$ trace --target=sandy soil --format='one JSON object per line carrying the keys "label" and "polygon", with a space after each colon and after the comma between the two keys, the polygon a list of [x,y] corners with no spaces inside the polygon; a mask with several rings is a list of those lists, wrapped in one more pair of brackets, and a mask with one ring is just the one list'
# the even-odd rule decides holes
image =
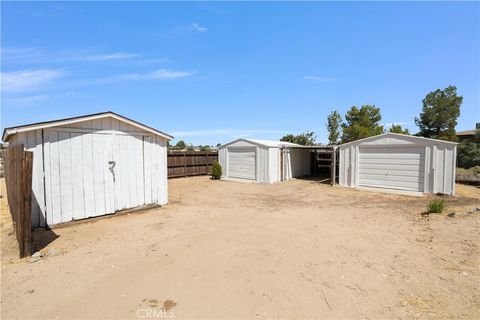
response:
{"label": "sandy soil", "polygon": [[[37,246],[48,244],[42,251],[46,255],[38,261],[2,259],[2,318],[244,318],[480,318],[479,247],[480,213],[465,213],[480,205],[480,191],[472,187],[458,186],[459,197],[446,197],[447,209],[444,215],[421,216],[427,202],[433,197],[412,197],[374,193],[324,185],[307,180],[295,180],[273,185],[261,185],[209,180],[205,177],[170,180],[170,204],[164,208],[77,224],[47,232],[36,232]],[[454,218],[446,216],[451,211],[457,212]]]}

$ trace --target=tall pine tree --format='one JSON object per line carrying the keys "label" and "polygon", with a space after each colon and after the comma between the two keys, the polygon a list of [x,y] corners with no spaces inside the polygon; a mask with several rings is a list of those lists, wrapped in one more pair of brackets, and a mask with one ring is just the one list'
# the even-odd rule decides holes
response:
{"label": "tall pine tree", "polygon": [[457,88],[454,86],[450,86],[442,90],[438,89],[427,94],[425,98],[422,100],[423,104],[422,112],[420,113],[419,118],[415,117],[415,122],[420,130],[418,134],[419,136],[450,141],[456,141],[457,139],[455,129],[460,112],[460,107],[463,101],[463,97],[457,95]]}
{"label": "tall pine tree", "polygon": [[328,134],[329,145],[335,145],[340,143],[341,127],[342,122],[342,118],[340,114],[336,111],[332,111],[329,115],[327,119],[327,128],[329,135]]}
{"label": "tall pine tree", "polygon": [[342,124],[343,135],[342,136],[342,142],[349,142],[383,133],[384,129],[380,122],[382,118],[381,116],[380,109],[372,105],[364,105],[360,108],[354,106],[346,113],[345,118],[346,122]]}

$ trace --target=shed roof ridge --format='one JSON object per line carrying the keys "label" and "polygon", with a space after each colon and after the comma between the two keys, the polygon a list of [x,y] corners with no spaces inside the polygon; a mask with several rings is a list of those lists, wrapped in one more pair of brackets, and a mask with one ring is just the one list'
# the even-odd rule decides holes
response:
{"label": "shed roof ridge", "polygon": [[2,139],[5,143],[8,140],[9,136],[13,135],[17,133],[46,128],[62,125],[76,123],[84,121],[93,120],[106,117],[112,117],[129,124],[163,137],[170,141],[174,137],[161,131],[111,111],[102,112],[78,116],[65,118],[46,121],[22,125],[10,127],[5,128],[3,132]]}
{"label": "shed roof ridge", "polygon": [[339,147],[365,141],[367,141],[384,136],[389,136],[406,137],[406,138],[422,140],[431,141],[439,143],[452,144],[456,145],[459,143],[448,141],[442,140],[429,138],[417,136],[403,134],[388,132],[382,134],[368,137],[349,142],[339,145]]}

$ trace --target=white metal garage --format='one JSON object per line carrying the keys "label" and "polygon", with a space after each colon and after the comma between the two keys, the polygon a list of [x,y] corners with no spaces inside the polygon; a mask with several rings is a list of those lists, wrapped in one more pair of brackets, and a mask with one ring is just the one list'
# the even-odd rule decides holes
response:
{"label": "white metal garage", "polygon": [[223,145],[219,149],[219,161],[222,167],[222,179],[241,179],[263,183],[273,183],[311,174],[311,149],[307,148],[303,146],[287,142],[251,139],[239,139]]}
{"label": "white metal garage", "polygon": [[112,112],[96,114],[4,129],[3,141],[9,141],[9,145],[23,144],[26,149],[33,152],[32,193],[32,227],[40,227],[112,213],[120,210],[148,204],[164,204],[168,203],[167,176],[167,143],[172,137],[159,131],[119,115]]}
{"label": "white metal garage", "polygon": [[399,191],[403,193],[436,193],[455,194],[455,185],[456,143],[405,135],[390,133],[384,134],[344,144],[340,146],[339,184],[352,187]]}

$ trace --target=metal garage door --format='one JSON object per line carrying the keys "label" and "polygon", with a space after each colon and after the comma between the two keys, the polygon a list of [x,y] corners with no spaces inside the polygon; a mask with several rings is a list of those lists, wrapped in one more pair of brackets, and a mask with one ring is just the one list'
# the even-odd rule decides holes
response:
{"label": "metal garage door", "polygon": [[424,148],[410,147],[360,147],[359,158],[359,186],[395,189],[419,192],[424,192]]}
{"label": "metal garage door", "polygon": [[256,148],[228,148],[228,177],[232,178],[236,178],[254,180],[256,179]]}

